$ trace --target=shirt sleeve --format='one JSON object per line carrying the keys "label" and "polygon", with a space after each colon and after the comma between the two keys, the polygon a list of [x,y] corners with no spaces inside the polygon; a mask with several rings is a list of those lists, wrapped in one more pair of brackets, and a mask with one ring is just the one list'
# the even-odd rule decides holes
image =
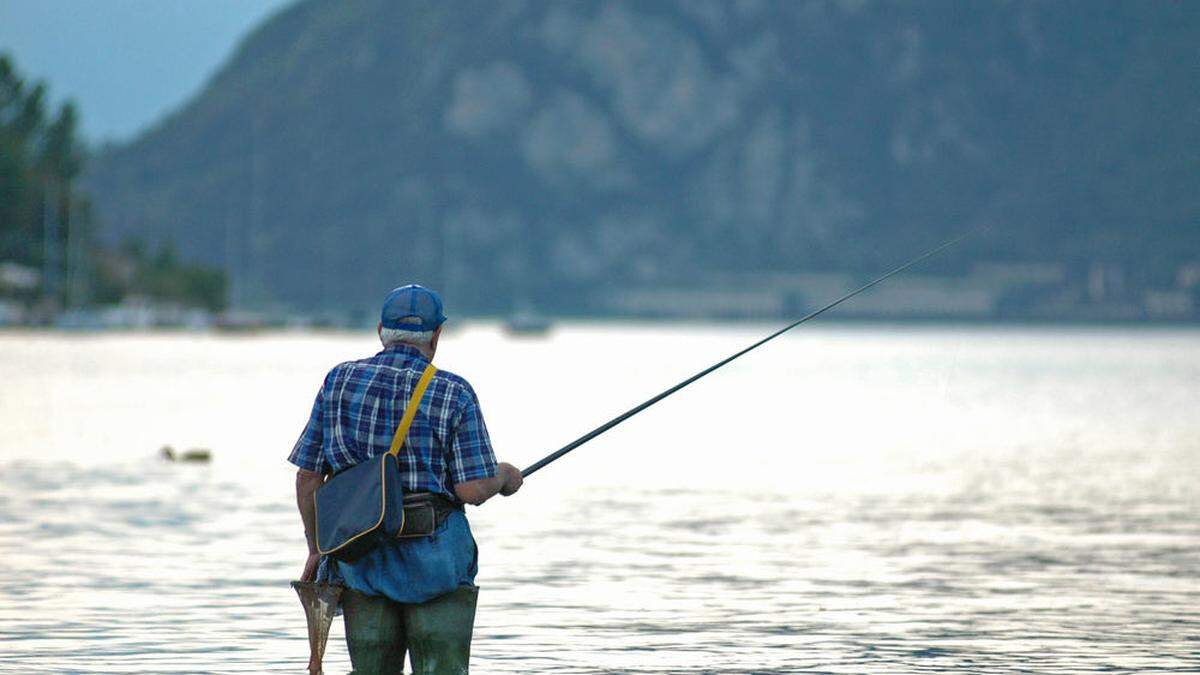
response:
{"label": "shirt sleeve", "polygon": [[321,387],[315,399],[309,419],[302,433],[296,442],[290,455],[288,461],[302,469],[316,473],[327,473],[328,466],[323,453],[323,433],[322,416],[324,397],[324,386]]}
{"label": "shirt sleeve", "polygon": [[449,461],[450,472],[455,484],[496,476],[497,464],[477,398],[473,390],[468,388],[455,424],[450,434],[451,442]]}

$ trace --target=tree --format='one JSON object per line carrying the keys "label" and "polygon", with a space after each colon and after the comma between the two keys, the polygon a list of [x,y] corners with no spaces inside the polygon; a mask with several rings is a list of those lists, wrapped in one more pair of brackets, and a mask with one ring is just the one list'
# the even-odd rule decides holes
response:
{"label": "tree", "polygon": [[[173,249],[165,247],[152,259],[141,250],[111,251],[100,247],[90,233],[90,199],[75,188],[86,161],[86,148],[78,134],[80,113],[74,103],[67,100],[50,119],[46,107],[46,87],[41,83],[30,84],[22,79],[9,56],[0,53],[0,262],[11,261],[43,269],[41,301],[51,308],[78,301],[118,302],[131,291],[159,300],[218,311],[224,308],[226,289],[224,274],[208,268],[183,263],[175,259]],[[80,284],[80,269],[95,269],[89,283]],[[90,286],[92,291],[81,293],[81,286]]]}
{"label": "tree", "polygon": [[42,188],[39,184],[37,172],[30,160],[44,123],[44,109],[45,89],[40,83],[30,87],[18,75],[9,57],[0,54],[0,259],[17,261],[26,264],[38,264],[40,260],[38,207],[42,196]]}

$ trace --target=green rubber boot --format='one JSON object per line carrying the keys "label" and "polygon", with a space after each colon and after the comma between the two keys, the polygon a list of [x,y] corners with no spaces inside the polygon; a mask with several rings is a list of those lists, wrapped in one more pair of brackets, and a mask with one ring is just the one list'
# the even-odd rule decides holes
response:
{"label": "green rubber boot", "polygon": [[405,655],[405,625],[403,606],[381,597],[371,597],[346,588],[342,598],[342,602],[346,639],[354,675],[390,675],[402,673]]}
{"label": "green rubber boot", "polygon": [[404,606],[404,628],[414,675],[464,675],[468,673],[471,641],[479,587],[465,586],[425,603]]}

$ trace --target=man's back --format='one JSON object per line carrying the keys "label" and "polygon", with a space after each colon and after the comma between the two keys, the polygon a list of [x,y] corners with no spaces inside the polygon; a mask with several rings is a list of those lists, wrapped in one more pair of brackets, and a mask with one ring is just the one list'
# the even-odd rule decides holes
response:
{"label": "man's back", "polygon": [[[301,468],[316,473],[336,473],[388,450],[414,388],[428,362],[414,346],[394,345],[369,358],[342,363],[330,370],[317,396],[308,424],[288,459]],[[455,499],[454,485],[495,475],[496,465],[477,397],[466,379],[440,369],[429,385],[398,457],[405,492],[429,492]]]}

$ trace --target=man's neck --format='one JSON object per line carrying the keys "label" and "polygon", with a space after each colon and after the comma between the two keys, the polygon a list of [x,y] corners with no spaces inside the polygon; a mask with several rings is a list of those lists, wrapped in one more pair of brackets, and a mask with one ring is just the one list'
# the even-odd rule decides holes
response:
{"label": "man's neck", "polygon": [[435,352],[435,350],[429,347],[424,347],[402,342],[400,343],[394,343],[385,347],[385,349],[395,349],[402,348],[405,350],[412,350],[417,352],[428,361],[432,362]]}

